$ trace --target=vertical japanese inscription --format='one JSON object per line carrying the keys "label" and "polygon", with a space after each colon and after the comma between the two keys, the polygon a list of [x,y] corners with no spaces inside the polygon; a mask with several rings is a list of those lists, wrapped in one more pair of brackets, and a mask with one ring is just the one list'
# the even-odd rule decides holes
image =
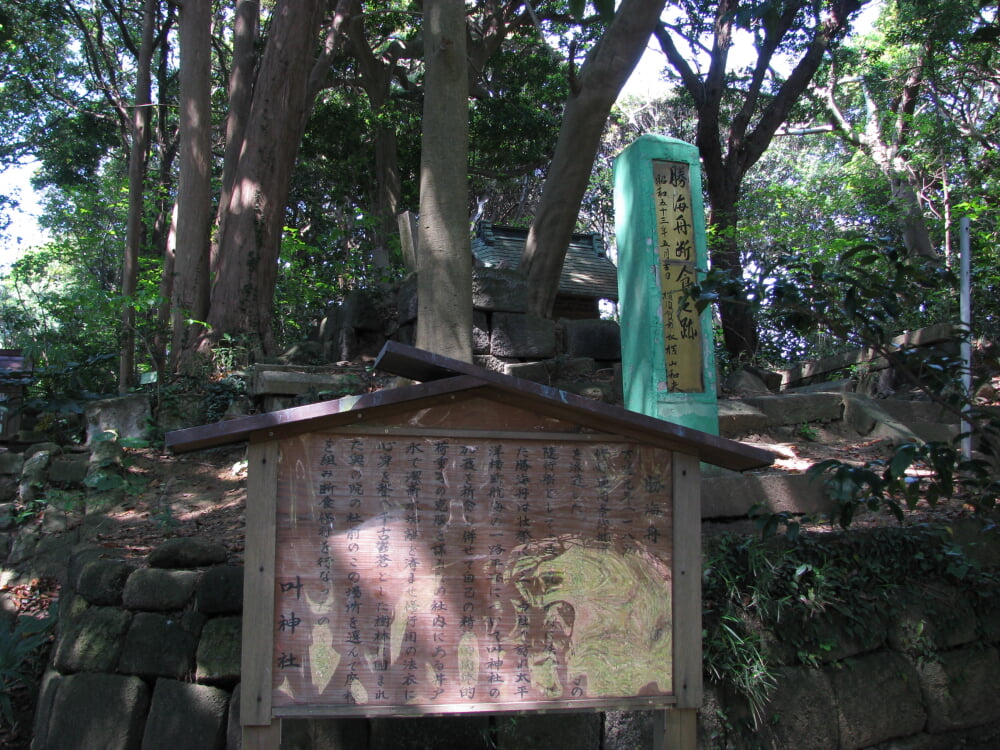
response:
{"label": "vertical japanese inscription", "polygon": [[693,301],[687,294],[688,289],[696,282],[696,262],[695,235],[690,178],[690,165],[685,162],[652,160],[653,169],[662,311],[667,390],[671,392],[704,392],[700,317]]}
{"label": "vertical japanese inscription", "polygon": [[283,443],[278,499],[274,644],[274,707],[323,706],[343,715],[369,707],[425,706],[432,710],[485,704],[493,710],[543,702],[569,702],[670,694],[672,653],[670,580],[672,513],[669,452],[628,443],[592,444],[583,442],[353,436],[314,434]]}

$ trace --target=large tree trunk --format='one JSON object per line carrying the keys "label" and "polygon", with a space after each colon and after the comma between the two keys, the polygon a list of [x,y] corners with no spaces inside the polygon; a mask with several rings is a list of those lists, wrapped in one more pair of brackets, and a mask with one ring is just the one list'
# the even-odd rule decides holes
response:
{"label": "large tree trunk", "polygon": [[[729,273],[734,278],[741,278],[743,271],[743,264],[740,256],[737,236],[738,212],[738,190],[708,189],[711,208],[709,222],[714,230],[710,251],[713,269]],[[759,347],[760,339],[754,315],[749,303],[742,298],[725,299],[719,303],[719,312],[722,324],[723,339],[726,351],[736,356],[753,357]],[[711,179],[706,179],[706,185],[713,185]]]}
{"label": "large tree trunk", "polygon": [[[226,140],[217,223],[221,224],[231,200],[233,184],[243,146],[252,100],[256,48],[259,32],[259,17],[260,5],[258,0],[237,0],[233,31],[233,57],[229,80],[229,105],[226,124]],[[214,273],[218,262],[218,243],[212,247],[211,267]]]}
{"label": "large tree trunk", "polygon": [[210,337],[203,347],[227,333],[248,333],[254,340],[246,342],[257,351],[272,351],[274,347],[270,318],[285,211],[292,170],[300,143],[307,104],[307,85],[318,42],[318,36],[326,3],[322,0],[281,0],[274,9],[267,43],[254,91],[242,154],[234,175],[232,193],[227,205],[223,207],[218,251],[214,262],[214,279],[209,316]]}
{"label": "large tree trunk", "polygon": [[467,208],[468,130],[468,85],[465,13],[463,0],[425,0],[423,26],[425,49],[425,86],[421,157],[418,271],[418,306],[417,345],[421,348],[468,362],[472,359],[471,255]]}
{"label": "large tree trunk", "polygon": [[180,157],[175,274],[172,299],[173,367],[178,372],[186,371],[193,364],[190,357],[202,329],[200,321],[204,321],[208,302],[208,267],[211,215],[211,106],[210,95],[211,73],[211,42],[212,4],[210,0],[185,0],[180,13]]}
{"label": "large tree trunk", "polygon": [[521,259],[520,268],[527,275],[530,312],[546,317],[551,316],[562,268],[608,115],[622,87],[631,74],[643,52],[665,4],[664,0],[624,0],[606,32],[587,58],[567,102],[555,151]]}
{"label": "large tree trunk", "polygon": [[151,139],[149,129],[151,102],[151,71],[154,46],[154,32],[159,0],[144,0],[141,42],[137,61],[135,98],[131,122],[132,126],[128,178],[128,209],[121,289],[123,299],[122,322],[122,338],[120,346],[119,376],[118,389],[121,394],[127,393],[133,385],[135,362],[135,311],[133,297],[136,291],[138,276],[138,260],[144,234],[144,192],[148,153]]}

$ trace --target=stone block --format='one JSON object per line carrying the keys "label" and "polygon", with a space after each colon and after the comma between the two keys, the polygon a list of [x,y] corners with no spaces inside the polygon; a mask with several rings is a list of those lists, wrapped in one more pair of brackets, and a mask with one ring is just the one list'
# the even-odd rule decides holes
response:
{"label": "stone block", "polygon": [[415,346],[416,340],[416,326],[415,322],[400,325],[393,336],[393,340],[406,345]]}
{"label": "stone block", "polygon": [[527,310],[527,284],[524,276],[519,271],[494,267],[477,267],[472,270],[472,293],[474,309],[489,311],[522,313]]}
{"label": "stone block", "polygon": [[908,588],[902,593],[898,612],[889,626],[888,639],[890,646],[897,651],[918,655],[931,651],[952,648],[970,643],[977,638],[977,620],[969,601],[956,589],[944,583],[935,583]]}
{"label": "stone block", "polygon": [[765,710],[768,718],[759,729],[766,747],[791,748],[798,750],[826,750],[830,748],[847,747],[838,743],[839,730],[836,713],[830,709],[834,704],[834,692],[828,675],[825,671],[801,667],[786,667],[780,674],[777,686],[771,694]]}
{"label": "stone block", "polygon": [[23,455],[25,462],[36,454],[43,451],[48,453],[52,456],[56,456],[62,454],[62,447],[57,443],[45,440],[41,441],[32,441],[32,444],[25,449]]}
{"label": "stone block", "polygon": [[497,737],[496,746],[498,750],[548,750],[552,748],[588,748],[599,747],[602,738],[601,717],[599,713],[578,713],[574,714],[532,714],[498,717],[495,721]]}
{"label": "stone block", "polygon": [[461,717],[445,717],[439,716],[415,718],[374,719],[370,722],[371,728],[369,750],[420,750],[437,747],[459,748],[471,750],[491,750],[489,717],[484,715],[474,715]]}
{"label": "stone block", "polygon": [[46,737],[45,750],[79,750],[83,748],[100,748],[104,750],[139,750],[143,736],[143,725],[150,700],[149,689],[140,678],[107,674],[79,674],[62,678],[53,701],[51,716]]}
{"label": "stone block", "polygon": [[[81,540],[80,529],[76,527],[67,529],[59,533],[43,533],[40,538],[34,550],[31,566],[32,575],[39,576],[61,577],[65,570],[73,548]],[[61,514],[65,520],[69,518],[66,514]]]}
{"label": "stone block", "polygon": [[64,485],[81,485],[87,475],[89,457],[85,454],[66,454],[53,458],[48,470],[48,481],[55,484]]}
{"label": "stone block", "polygon": [[722,389],[724,393],[740,396],[767,394],[770,390],[765,382],[755,374],[744,369],[740,369],[732,373],[726,377],[722,385]]}
{"label": "stone block", "polygon": [[[241,701],[241,684],[237,684],[231,694],[230,699],[227,717],[226,739],[225,750],[242,750]],[[291,722],[282,725],[283,734],[286,727],[291,727]]]}
{"label": "stone block", "polygon": [[798,425],[817,422],[824,423],[841,419],[843,411],[843,394],[829,393],[796,393],[794,394],[747,396],[741,400],[767,415],[769,426]]}
{"label": "stone block", "polygon": [[[399,325],[403,325],[417,320],[418,310],[418,281],[416,273],[411,273],[404,280],[400,286],[396,300]],[[403,343],[409,343],[404,340]]]}
{"label": "stone block", "polygon": [[719,400],[718,405],[718,412],[720,435],[731,438],[746,434],[765,430],[768,425],[768,417],[761,411],[739,400]]}
{"label": "stone block", "polygon": [[844,422],[859,435],[887,439],[894,443],[914,442],[918,439],[916,434],[907,426],[881,407],[885,400],[875,401],[861,394],[843,394],[844,412]]}
{"label": "stone block", "polygon": [[343,394],[357,391],[363,385],[357,374],[336,372],[317,368],[307,371],[297,367],[291,367],[279,369],[270,366],[265,370],[256,370],[253,378],[252,391],[254,395],[297,395],[330,393]]}
{"label": "stone block", "polygon": [[156,568],[141,568],[133,572],[129,577],[124,588],[123,599],[125,608],[150,611],[161,611],[178,610],[184,607],[193,594],[198,575],[195,571],[181,570],[167,570]]}
{"label": "stone block", "polygon": [[13,503],[18,499],[19,489],[19,483],[18,479],[12,476],[0,476],[0,503]]}
{"label": "stone block", "polygon": [[364,290],[353,290],[347,293],[343,301],[336,309],[335,317],[340,326],[347,327],[361,331],[373,332],[381,331],[383,326],[382,322],[383,316],[380,312],[371,293]]}
{"label": "stone block", "polygon": [[[369,726],[379,722],[356,718],[354,719],[320,719],[283,721],[281,731],[280,750],[316,750],[320,748],[324,750],[370,750]],[[400,737],[401,744],[388,744],[393,750],[413,747],[422,750],[440,745],[441,741],[438,737],[433,745],[412,745],[402,744],[403,737]],[[383,723],[392,724],[400,720],[383,720]]]}
{"label": "stone block", "polygon": [[551,385],[555,369],[554,360],[544,360],[535,362],[514,362],[505,364],[502,371],[508,375],[541,384],[546,385]]}
{"label": "stone block", "polygon": [[489,322],[487,313],[477,310],[473,314],[472,339],[472,351],[473,355],[488,355],[490,351],[490,341]]}
{"label": "stone block", "polygon": [[207,615],[238,614],[242,612],[243,600],[243,594],[244,570],[242,566],[215,566],[210,568],[204,573],[198,585],[197,596],[197,607],[200,612]]}
{"label": "stone block", "polygon": [[889,739],[917,733],[923,729],[927,716],[923,702],[918,674],[912,665],[901,655],[888,652],[881,652],[847,661],[843,667],[828,670],[836,701],[840,738],[839,747],[852,748],[868,747]]}
{"label": "stone block", "polygon": [[558,382],[554,385],[561,390],[593,400],[609,404],[615,403],[615,397],[613,389],[610,384],[600,383],[582,383],[576,382],[572,383]]}
{"label": "stone block", "polygon": [[119,439],[144,439],[148,437],[152,418],[149,398],[141,393],[95,401],[88,405],[85,411],[88,445],[100,434],[110,431],[115,433]]}
{"label": "stone block", "polygon": [[35,705],[35,713],[33,723],[32,743],[31,747],[43,750],[48,746],[47,741],[52,715],[52,710],[56,694],[61,683],[65,678],[53,669],[49,668],[45,672],[39,686],[38,696]]}
{"label": "stone block", "polygon": [[473,355],[473,364],[484,369],[494,372],[506,373],[506,368],[511,362],[489,355]]}
{"label": "stone block", "polygon": [[701,509],[703,518],[728,518],[745,517],[754,506],[773,512],[784,512],[816,514],[831,514],[835,508],[834,503],[828,498],[822,483],[803,474],[739,474],[727,472],[702,475]]}
{"label": "stone block", "polygon": [[233,686],[240,680],[242,621],[242,617],[222,617],[209,620],[202,629],[196,655],[197,668],[196,676],[197,682],[218,685]]}
{"label": "stone block", "polygon": [[97,440],[92,444],[88,462],[90,471],[95,472],[121,468],[124,460],[124,450],[118,442],[111,440]]}
{"label": "stone block", "polygon": [[121,653],[123,642],[131,621],[131,613],[114,607],[90,607],[68,621],[60,620],[60,632],[53,657],[53,665],[62,673],[89,672],[114,672]]}
{"label": "stone block", "polygon": [[1000,722],[1000,693],[996,686],[997,675],[1000,671],[1000,659],[996,648],[971,647],[936,654],[934,658],[921,661],[917,666],[928,709],[927,732],[934,733]]}
{"label": "stone block", "polygon": [[[808,650],[815,659],[824,664],[840,661],[863,654],[870,653],[884,646],[887,638],[888,619],[886,613],[878,612],[867,621],[863,629],[835,608],[830,607],[808,616],[801,631],[798,623],[786,619],[776,635],[787,641],[792,651]],[[797,635],[799,643],[786,636]]]}
{"label": "stone block", "polygon": [[491,354],[496,357],[504,357],[530,359],[546,359],[555,355],[555,322],[535,315],[506,312],[499,312],[493,314],[493,325],[491,335]]}
{"label": "stone block", "polygon": [[127,579],[135,567],[121,560],[96,558],[89,560],[80,565],[75,582],[75,591],[92,605],[105,606],[120,605]]}
{"label": "stone block", "polygon": [[[986,568],[1000,568],[1000,529],[995,522],[987,518],[956,518],[949,523],[950,532],[954,542],[961,547],[964,554],[977,565]],[[1000,601],[1000,584],[992,597]]]}
{"label": "stone block", "polygon": [[166,432],[198,426],[205,424],[205,399],[203,395],[195,393],[189,394],[172,394],[161,401],[157,414],[157,424],[160,430]]}
{"label": "stone block", "polygon": [[565,381],[590,379],[594,376],[597,368],[595,359],[588,357],[567,357],[554,359],[555,369],[555,379]]}
{"label": "stone block", "polygon": [[118,666],[118,672],[149,678],[162,677],[181,679],[190,674],[194,666],[195,655],[198,639],[185,629],[180,618],[142,612],[135,615],[126,636]]}
{"label": "stone block", "polygon": [[603,740],[600,747],[606,750],[633,750],[639,748],[650,748],[654,746],[654,720],[652,711],[609,711],[604,714]]}
{"label": "stone block", "polygon": [[21,478],[22,482],[26,481],[44,483],[47,477],[47,471],[52,459],[53,453],[47,450],[43,450],[34,453],[23,462],[21,472]]}
{"label": "stone block", "polygon": [[580,319],[576,320],[562,319],[558,324],[564,330],[566,354],[571,357],[585,357],[605,361],[616,361],[621,359],[621,337],[619,324],[615,321],[598,319]]}
{"label": "stone block", "polygon": [[142,740],[142,750],[219,750],[224,744],[226,732],[226,718],[230,695],[226,691],[208,686],[192,684],[168,679],[158,679],[155,686]]}
{"label": "stone block", "polygon": [[0,531],[9,531],[15,528],[18,509],[17,504],[12,501],[8,501],[0,494]]}
{"label": "stone block", "polygon": [[228,550],[222,545],[205,539],[194,537],[167,539],[149,554],[147,561],[150,566],[156,568],[191,568],[202,567],[224,563],[228,556]]}
{"label": "stone block", "polygon": [[40,536],[38,531],[30,528],[26,528],[19,533],[15,538],[6,561],[8,565],[18,565],[25,562],[33,556],[37,547]]}
{"label": "stone block", "polygon": [[14,452],[5,451],[0,453],[0,476],[20,476],[24,460],[23,454]]}

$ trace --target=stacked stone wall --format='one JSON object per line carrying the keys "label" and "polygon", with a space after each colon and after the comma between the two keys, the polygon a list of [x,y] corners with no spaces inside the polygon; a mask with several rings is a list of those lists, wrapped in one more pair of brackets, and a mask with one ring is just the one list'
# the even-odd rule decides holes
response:
{"label": "stacked stone wall", "polygon": [[[191,539],[166,541],[143,561],[132,561],[104,548],[88,546],[74,551],[60,602],[58,634],[38,701],[33,750],[89,747],[233,750],[240,747],[239,708],[242,567],[226,563],[223,547]],[[917,591],[907,591],[894,621],[871,623],[869,636],[854,644],[832,625],[824,662],[815,667],[796,665],[795,654],[787,654],[787,666],[776,668],[778,683],[755,731],[735,731],[736,725],[750,723],[746,706],[709,681],[699,727],[701,748],[759,747],[816,750],[987,748],[1000,744],[1000,694],[994,683],[1000,667],[1000,597],[977,595],[974,602],[941,583]],[[282,749],[395,750],[438,748],[510,750],[571,747],[581,750],[620,750],[652,747],[654,721],[650,711],[575,714],[293,721],[283,727]],[[781,633],[768,636],[780,661]]]}

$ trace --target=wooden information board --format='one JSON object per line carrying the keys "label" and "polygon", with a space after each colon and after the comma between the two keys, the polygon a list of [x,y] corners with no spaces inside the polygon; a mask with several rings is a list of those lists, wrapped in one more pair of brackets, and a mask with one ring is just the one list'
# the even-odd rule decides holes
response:
{"label": "wooden information board", "polygon": [[673,702],[673,630],[671,572],[673,551],[672,452],[631,442],[595,442],[592,436],[547,434],[534,439],[420,433],[384,435],[350,432],[312,433],[282,441],[277,480],[271,711],[276,718],[309,715],[320,709],[329,716],[424,714],[549,708],[588,708],[663,705]]}
{"label": "wooden information board", "polygon": [[656,213],[656,223],[660,272],[667,390],[671,392],[695,393],[704,391],[700,316],[693,301],[685,292],[696,282],[695,226],[692,210],[690,164],[683,162],[652,160]]}
{"label": "wooden information board", "polygon": [[696,747],[696,710],[702,702],[700,490],[699,460],[739,471],[768,464],[772,455],[759,449],[392,342],[384,347],[376,366],[423,383],[168,433],[165,443],[176,451],[191,451],[249,439],[240,712],[245,750],[278,750],[283,719],[651,708],[655,713],[653,750]]}

